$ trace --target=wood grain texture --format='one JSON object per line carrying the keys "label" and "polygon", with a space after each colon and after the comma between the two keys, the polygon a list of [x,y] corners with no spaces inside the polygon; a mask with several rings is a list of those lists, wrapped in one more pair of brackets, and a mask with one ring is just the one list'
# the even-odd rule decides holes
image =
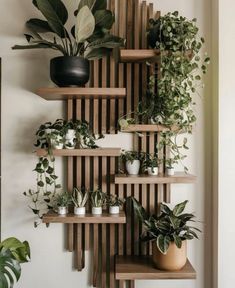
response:
{"label": "wood grain texture", "polygon": [[196,279],[196,273],[190,262],[188,260],[184,268],[178,271],[164,271],[156,269],[153,264],[151,256],[116,256],[116,279],[121,280],[132,280],[163,279]]}
{"label": "wood grain texture", "polygon": [[[36,94],[43,98],[44,99],[50,101],[62,100],[83,99],[99,99],[99,98],[103,99],[124,98],[126,97],[126,89],[124,88],[114,88],[116,87],[108,88],[105,86],[107,85],[106,81],[104,82],[101,88],[97,87],[93,88],[88,87],[86,88],[75,88],[71,87],[61,88],[57,87],[51,88],[41,88],[36,91]],[[105,66],[104,61],[106,61],[106,57],[103,60],[104,75],[105,73]]]}
{"label": "wood grain texture", "polygon": [[[95,149],[78,149],[68,150],[70,149],[53,150],[53,155],[63,157],[61,156],[68,157],[80,157],[84,156],[85,157],[96,157],[94,156],[100,157],[104,156],[102,157],[120,156],[121,152],[121,148],[99,148]],[[36,152],[37,156],[43,156],[47,155],[47,151],[43,149],[38,149]]]}
{"label": "wood grain texture", "polygon": [[61,215],[56,214],[58,213],[53,212],[49,212],[43,216],[43,223],[73,223],[79,224],[83,223],[96,224],[115,224],[122,223],[122,224],[126,223],[126,217],[124,212],[120,210],[120,214],[115,215],[111,215],[106,212],[103,212],[103,214],[99,216],[93,215],[89,213],[88,213],[84,216],[77,216],[73,214]]}
{"label": "wood grain texture", "polygon": [[145,125],[147,124],[138,124],[134,125],[130,124],[127,128],[122,129],[121,132],[126,132],[124,133],[132,132],[130,133],[137,132],[159,132],[170,131],[168,130],[174,131],[179,130],[177,126],[174,126],[170,128],[163,125],[151,124]]}
{"label": "wood grain texture", "polygon": [[196,179],[196,176],[190,174],[186,174],[183,172],[176,172],[174,176],[168,176],[162,175],[154,176],[150,176],[146,174],[140,175],[133,175],[119,174],[114,176],[115,178],[115,183],[118,184],[169,184],[191,183],[195,183]]}

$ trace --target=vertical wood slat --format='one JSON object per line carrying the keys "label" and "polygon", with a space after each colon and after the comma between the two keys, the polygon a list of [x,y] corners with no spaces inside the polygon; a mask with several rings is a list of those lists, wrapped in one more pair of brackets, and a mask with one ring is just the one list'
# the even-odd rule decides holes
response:
{"label": "vertical wood slat", "polygon": [[[100,133],[99,132],[99,101],[98,99],[94,99],[93,102],[93,132],[96,134]],[[94,72],[93,71],[94,75],[93,74],[94,81],[94,87],[99,87],[99,60],[94,60],[94,65],[93,63],[94,70],[93,68]]]}
{"label": "vertical wood slat", "polygon": [[[101,103],[102,103],[102,107],[101,109],[102,113],[101,120],[101,132],[103,133],[107,133],[107,100],[105,99],[103,99]],[[107,57],[104,57],[102,60],[102,87],[107,87]]]}
{"label": "vertical wood slat", "polygon": [[[73,157],[68,157],[67,164],[68,171],[67,174],[67,184],[68,190],[71,194],[73,187]],[[68,249],[70,252],[74,251],[74,228],[73,224],[69,224],[67,225],[68,231],[68,242],[67,240]],[[72,119],[73,115],[73,100],[68,100],[67,105],[67,118],[68,120]]]}

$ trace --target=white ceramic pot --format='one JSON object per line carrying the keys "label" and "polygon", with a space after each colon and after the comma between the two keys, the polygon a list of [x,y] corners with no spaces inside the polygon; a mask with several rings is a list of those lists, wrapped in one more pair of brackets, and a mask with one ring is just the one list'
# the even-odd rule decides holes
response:
{"label": "white ceramic pot", "polygon": [[92,214],[95,215],[101,215],[102,213],[102,207],[92,207]]}
{"label": "white ceramic pot", "polygon": [[120,210],[119,206],[110,206],[109,209],[109,213],[112,214],[119,214]]}
{"label": "white ceramic pot", "polygon": [[77,215],[81,215],[79,216],[84,215],[86,214],[86,210],[85,207],[74,207],[74,214]]}
{"label": "white ceramic pot", "polygon": [[175,169],[173,168],[166,168],[166,172],[167,176],[174,176],[175,172]]}
{"label": "white ceramic pot", "polygon": [[58,214],[61,215],[66,215],[68,211],[67,207],[58,207]]}
{"label": "white ceramic pot", "polygon": [[159,167],[149,167],[147,168],[148,174],[148,175],[153,176],[157,176],[159,171],[158,168]]}
{"label": "white ceramic pot", "polygon": [[76,131],[73,129],[68,129],[68,130],[65,137],[66,140],[71,140],[75,138],[76,138]]}
{"label": "white ceramic pot", "polygon": [[63,149],[64,144],[63,143],[63,137],[62,137],[58,135],[56,138],[57,139],[52,139],[51,142],[52,148],[55,149]]}
{"label": "white ceramic pot", "polygon": [[131,161],[127,161],[126,164],[126,169],[129,175],[137,175],[139,174],[140,166],[140,160],[134,160],[131,164]]}
{"label": "white ceramic pot", "polygon": [[75,149],[76,145],[76,142],[72,140],[73,141],[70,141],[66,140],[65,144],[65,148],[69,150],[71,150]]}

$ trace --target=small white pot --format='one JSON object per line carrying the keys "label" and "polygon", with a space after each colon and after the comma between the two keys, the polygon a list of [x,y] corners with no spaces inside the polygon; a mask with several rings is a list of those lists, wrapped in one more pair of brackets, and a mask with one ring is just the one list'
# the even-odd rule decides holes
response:
{"label": "small white pot", "polygon": [[58,214],[61,215],[65,215],[69,212],[68,211],[67,207],[58,207]]}
{"label": "small white pot", "polygon": [[85,207],[74,207],[74,214],[77,215],[81,215],[79,216],[84,215],[86,214],[86,210]]}
{"label": "small white pot", "polygon": [[68,130],[65,137],[66,140],[71,140],[75,138],[76,138],[76,131],[73,129],[68,129]]}
{"label": "small white pot", "polygon": [[92,207],[92,214],[95,215],[101,215],[102,213],[102,207]]}
{"label": "small white pot", "polygon": [[55,149],[63,149],[64,144],[63,144],[62,140],[64,139],[60,136],[56,136],[58,137],[56,139],[52,139],[51,142],[52,148]]}
{"label": "small white pot", "polygon": [[132,164],[131,161],[127,161],[126,164],[126,169],[129,175],[137,175],[139,174],[140,166],[140,160],[134,160]]}
{"label": "small white pot", "polygon": [[109,209],[109,213],[112,214],[119,214],[120,210],[119,206],[110,206]]}
{"label": "small white pot", "polygon": [[159,171],[158,168],[159,167],[149,167],[147,168],[148,174],[148,175],[153,176],[157,176]]}
{"label": "small white pot", "polygon": [[166,168],[166,172],[167,176],[174,176],[175,172],[175,169],[173,168]]}

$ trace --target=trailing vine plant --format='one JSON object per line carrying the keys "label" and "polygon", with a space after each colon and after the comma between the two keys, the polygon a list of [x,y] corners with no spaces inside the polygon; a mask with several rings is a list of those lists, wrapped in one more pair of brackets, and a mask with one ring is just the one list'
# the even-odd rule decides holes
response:
{"label": "trailing vine plant", "polygon": [[[201,74],[205,74],[207,70],[207,65],[210,61],[209,56],[201,57],[201,50],[205,41],[204,39],[198,36],[199,30],[196,24],[196,19],[190,20],[181,16],[176,12],[167,14],[155,20],[151,18],[149,23],[148,38],[149,46],[154,49],[160,56],[157,72],[150,76],[146,96],[144,100],[139,103],[137,111],[131,114],[135,117],[124,117],[120,119],[119,123],[122,128],[125,128],[140,118],[143,123],[149,124],[164,125],[167,129],[160,133],[160,140],[158,144],[158,151],[162,150],[164,153],[165,165],[169,162],[173,164],[180,162],[186,157],[184,150],[188,149],[186,136],[180,144],[178,138],[179,134],[186,133],[191,134],[193,125],[196,121],[194,109],[195,103],[194,98],[194,94],[199,94],[199,90],[203,87]],[[184,166],[185,171],[189,170]],[[167,146],[167,150],[163,149]],[[169,153],[165,153],[168,149]]]}

